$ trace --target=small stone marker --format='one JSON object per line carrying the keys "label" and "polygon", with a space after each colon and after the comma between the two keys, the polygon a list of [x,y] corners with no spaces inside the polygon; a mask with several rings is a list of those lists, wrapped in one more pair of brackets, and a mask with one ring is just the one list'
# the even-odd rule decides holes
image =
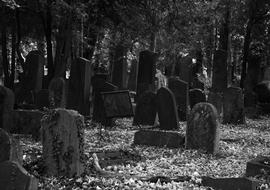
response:
{"label": "small stone marker", "polygon": [[270,158],[268,157],[264,157],[260,156],[256,158],[247,162],[246,171],[246,176],[255,176],[265,174],[267,173],[268,175],[270,172]]}
{"label": "small stone marker", "polygon": [[134,144],[137,145],[143,145],[154,146],[172,148],[178,148],[183,147],[185,142],[185,138],[184,135],[177,131],[167,131],[149,130],[140,130],[136,132],[134,136]]}
{"label": "small stone marker", "polygon": [[201,89],[192,89],[190,90],[189,91],[189,98],[190,108],[192,109],[195,104],[202,102],[206,102],[206,97],[204,93]]}
{"label": "small stone marker", "polygon": [[14,93],[9,89],[3,86],[0,86],[0,128],[2,128],[8,131],[9,131],[10,116],[10,112],[13,110],[14,104]]}
{"label": "small stone marker", "polygon": [[155,93],[150,91],[146,91],[138,98],[137,103],[135,110],[135,115],[133,121],[133,125],[154,125],[155,120],[157,112],[156,101],[156,95]]}
{"label": "small stone marker", "polygon": [[20,164],[22,164],[22,150],[20,146],[19,140],[9,135],[5,130],[1,129],[0,130],[0,153],[1,151],[0,158],[0,163],[6,161],[15,161],[19,163]]}
{"label": "small stone marker", "polygon": [[241,124],[245,123],[244,103],[244,97],[241,88],[232,87],[228,87],[224,92],[223,112],[223,123]]}
{"label": "small stone marker", "polygon": [[45,166],[45,172],[50,176],[64,176],[71,177],[74,175],[80,176],[84,171],[84,131],[83,133],[84,118],[77,111],[58,108],[47,114],[43,118],[41,124],[41,134],[43,149],[43,154]]}
{"label": "small stone marker", "polygon": [[21,165],[16,162],[9,161],[5,161],[5,162],[0,163],[0,178],[1,190],[37,190],[38,188],[38,180],[34,177],[29,174]]}
{"label": "small stone marker", "polygon": [[66,104],[65,82],[65,81],[62,77],[59,77],[52,79],[50,83],[48,88],[49,90],[50,107],[55,108],[65,108]]}
{"label": "small stone marker", "polygon": [[179,125],[178,115],[176,106],[176,102],[173,94],[169,89],[165,87],[162,87],[158,90],[157,95],[157,106],[158,116],[160,124],[160,129],[165,130],[170,130],[177,129]]}
{"label": "small stone marker", "polygon": [[206,151],[207,153],[216,154],[218,150],[219,146],[219,124],[217,112],[214,106],[208,103],[198,103],[192,109],[187,122],[186,137],[185,145],[187,149],[202,149]]}
{"label": "small stone marker", "polygon": [[174,94],[177,106],[178,116],[179,120],[184,121],[187,119],[188,105],[188,83],[184,81],[177,78],[169,78],[168,83],[168,87],[173,93]]}

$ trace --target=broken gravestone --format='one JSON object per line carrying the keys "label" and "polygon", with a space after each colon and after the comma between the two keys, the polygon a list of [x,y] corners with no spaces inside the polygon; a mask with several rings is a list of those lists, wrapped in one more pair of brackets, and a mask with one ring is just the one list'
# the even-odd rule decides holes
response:
{"label": "broken gravestone", "polygon": [[71,177],[75,175],[80,176],[84,171],[84,130],[83,132],[84,118],[77,111],[58,108],[47,113],[42,119],[41,124],[41,137],[43,148],[43,155],[45,167],[45,172],[50,176],[64,176]]}
{"label": "broken gravestone", "polygon": [[155,93],[150,91],[146,91],[138,98],[137,103],[135,110],[135,115],[133,121],[133,125],[154,125],[155,120],[157,112],[156,101],[156,95]]}
{"label": "broken gravestone", "polygon": [[192,89],[190,90],[189,91],[189,98],[190,108],[192,109],[195,104],[202,102],[206,102],[206,97],[204,92],[200,89]]}
{"label": "broken gravestone", "polygon": [[229,87],[224,91],[223,114],[223,123],[237,124],[241,124],[245,123],[244,103],[244,96],[242,92],[241,88],[233,87]]}
{"label": "broken gravestone", "polygon": [[185,121],[187,117],[188,107],[188,83],[177,78],[170,77],[168,81],[168,87],[172,92],[174,95],[176,102],[177,106],[178,116],[179,120],[184,121]]}
{"label": "broken gravestone", "polygon": [[173,94],[169,89],[165,87],[162,87],[158,90],[157,95],[157,106],[158,116],[160,124],[160,129],[165,130],[170,130],[177,129],[179,125],[178,115],[177,111],[175,98]]}
{"label": "broken gravestone", "polygon": [[50,107],[55,108],[65,108],[66,104],[65,82],[65,80],[61,77],[56,77],[58,78],[53,78],[50,83],[48,88],[49,90]]}
{"label": "broken gravestone", "polygon": [[201,149],[206,151],[207,153],[216,154],[218,150],[219,146],[219,124],[217,112],[215,107],[212,105],[208,103],[198,103],[192,109],[187,122],[185,145],[187,149]]}
{"label": "broken gravestone", "polygon": [[9,124],[11,120],[10,117],[10,113],[13,109],[14,105],[14,93],[9,89],[3,86],[0,86],[0,128],[2,128],[8,131],[9,131]]}
{"label": "broken gravestone", "polygon": [[1,190],[37,190],[38,188],[38,180],[34,177],[29,174],[21,165],[16,162],[9,161],[5,161],[5,162],[0,163],[0,178]]}
{"label": "broken gravestone", "polygon": [[20,146],[19,140],[15,138],[8,134],[5,130],[1,129],[0,130],[0,153],[1,151],[0,158],[0,163],[6,161],[14,161],[20,163],[18,164],[22,164],[22,150]]}

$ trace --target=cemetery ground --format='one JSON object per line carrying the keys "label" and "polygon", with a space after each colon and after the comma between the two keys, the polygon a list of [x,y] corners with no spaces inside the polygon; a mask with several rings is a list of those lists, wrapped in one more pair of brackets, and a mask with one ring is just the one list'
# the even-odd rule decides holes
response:
{"label": "cemetery ground", "polygon": [[[196,150],[186,150],[184,147],[180,148],[170,149],[165,147],[161,148],[151,146],[133,145],[133,140],[134,134],[139,128],[136,126],[132,126],[132,119],[117,119],[115,127],[104,129],[88,120],[86,120],[85,135],[85,152],[87,169],[85,173],[79,177],[74,178],[54,177],[47,177],[43,174],[41,150],[42,151],[41,143],[34,141],[29,137],[25,136],[20,138],[23,149],[23,166],[30,173],[39,179],[39,189],[211,189],[200,185],[203,177],[203,176],[216,177],[241,177],[245,175],[246,166],[247,162],[261,155],[266,156],[270,155],[270,116],[260,116],[260,118],[254,119],[247,119],[246,124],[236,125],[221,125],[220,132],[219,152],[215,155],[209,154]],[[98,152],[107,151],[120,151],[129,153],[129,158],[123,163],[100,164],[101,168],[97,162],[96,156]],[[255,176],[265,184],[270,183],[268,175],[261,175]],[[186,122],[180,122],[180,128],[178,129],[184,136],[186,129]],[[268,188],[266,184],[262,189]]]}

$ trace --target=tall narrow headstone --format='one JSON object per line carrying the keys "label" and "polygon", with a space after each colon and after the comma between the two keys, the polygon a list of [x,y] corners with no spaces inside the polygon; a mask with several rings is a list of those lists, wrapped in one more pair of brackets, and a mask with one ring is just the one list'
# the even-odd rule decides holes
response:
{"label": "tall narrow headstone", "polygon": [[59,77],[52,79],[49,85],[49,95],[50,103],[51,107],[56,108],[65,108],[66,104],[66,100],[65,85],[65,80],[63,78]]}
{"label": "tall narrow headstone", "polygon": [[241,88],[233,87],[228,87],[224,92],[223,111],[224,111],[223,118],[223,123],[241,124],[245,123],[244,104],[244,97]]}
{"label": "tall narrow headstone", "polygon": [[127,87],[127,57],[126,59],[127,51],[126,49],[122,44],[118,44],[116,47],[113,64],[112,67],[112,84],[116,85],[117,86],[121,89],[126,89]]}
{"label": "tall narrow headstone", "polygon": [[9,131],[9,127],[10,119],[11,119],[10,114],[13,109],[14,105],[14,95],[13,91],[3,86],[0,86],[0,128],[2,128],[8,131]]}
{"label": "tall narrow headstone", "polygon": [[195,104],[202,102],[206,102],[206,97],[204,93],[201,89],[192,89],[190,90],[189,91],[189,98],[190,108],[192,109]]}
{"label": "tall narrow headstone", "polygon": [[72,62],[70,75],[68,93],[68,102],[67,107],[70,109],[76,110],[81,114],[85,115],[89,115],[90,113],[90,104],[89,100],[90,96],[91,76],[91,71],[92,73],[91,67],[91,63],[89,60],[82,58],[78,58],[73,62]]}
{"label": "tall narrow headstone", "polygon": [[173,93],[174,94],[177,106],[178,116],[181,121],[185,121],[187,116],[188,108],[188,83],[177,78],[169,78],[168,82],[168,86],[169,88]]}
{"label": "tall narrow headstone", "polygon": [[219,124],[217,112],[214,106],[208,103],[198,103],[192,109],[187,122],[185,145],[187,149],[201,149],[206,151],[207,153],[216,154],[218,150],[219,144]]}
{"label": "tall narrow headstone", "polygon": [[155,82],[156,64],[157,56],[155,53],[145,50],[147,51],[144,51],[140,52],[139,59],[139,63],[137,81],[137,88],[136,93],[137,98],[144,92],[149,90],[154,91],[155,89]]}
{"label": "tall narrow headstone", "polygon": [[43,155],[45,167],[45,171],[47,175],[52,176],[63,176],[72,177],[75,175],[80,176],[84,171],[85,158],[84,157],[84,133],[83,129],[84,123],[84,118],[77,111],[58,108],[43,116],[41,124],[41,134],[43,149]]}
{"label": "tall narrow headstone", "polygon": [[175,98],[172,92],[168,88],[162,87],[158,90],[157,95],[157,106],[158,116],[160,124],[160,129],[165,130],[170,130],[177,129],[179,125],[178,115],[177,111]]}
{"label": "tall narrow headstone", "polygon": [[227,55],[225,51],[221,50],[217,50],[214,55],[213,72],[212,84],[212,88],[214,92],[223,92],[227,87]]}
{"label": "tall narrow headstone", "polygon": [[137,84],[136,86],[137,79],[137,75],[138,67],[137,59],[136,61],[135,59],[131,61],[131,66],[129,75],[128,84],[128,89],[132,91],[136,91]]}
{"label": "tall narrow headstone", "polygon": [[155,93],[150,91],[146,91],[138,98],[137,103],[135,110],[135,113],[133,121],[133,125],[154,125],[155,120],[157,112],[156,103],[156,95]]}

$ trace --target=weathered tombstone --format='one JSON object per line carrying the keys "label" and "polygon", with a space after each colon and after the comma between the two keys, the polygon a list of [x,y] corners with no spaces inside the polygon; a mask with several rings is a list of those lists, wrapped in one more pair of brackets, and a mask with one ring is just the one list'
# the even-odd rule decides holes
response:
{"label": "weathered tombstone", "polygon": [[98,78],[93,77],[92,83],[93,87],[94,100],[93,117],[93,121],[100,123],[106,126],[111,126],[112,124],[112,119],[107,119],[105,114],[105,110],[102,97],[101,94],[101,92],[107,92],[116,91],[118,88],[114,85],[108,82],[107,82],[103,79],[98,77]]}
{"label": "weathered tombstone", "polygon": [[258,102],[263,103],[270,103],[270,81],[263,81],[259,83],[255,86],[254,90],[258,98]]}
{"label": "weathered tombstone", "polygon": [[43,109],[45,106],[45,108],[49,108],[50,106],[49,94],[49,90],[45,89],[41,89],[43,90],[40,90],[36,92],[35,93],[35,104],[37,109]]}
{"label": "weathered tombstone", "polygon": [[62,77],[58,77],[53,79],[52,79],[50,83],[48,88],[49,90],[50,107],[55,108],[65,108],[66,104],[66,100],[65,85],[65,81]]}
{"label": "weathered tombstone", "polygon": [[186,82],[188,85],[190,81],[191,66],[192,64],[192,58],[190,56],[186,56],[182,58],[180,62],[181,62],[180,67],[180,74],[179,76],[181,80]]}
{"label": "weathered tombstone", "polygon": [[264,68],[264,72],[263,81],[270,81],[270,66],[268,66]]}
{"label": "weathered tombstone", "polygon": [[155,89],[155,82],[156,64],[157,56],[155,53],[145,50],[147,51],[144,51],[140,52],[139,61],[138,73],[137,80],[137,84],[136,97],[139,97],[143,92],[148,91],[154,91]]}
{"label": "weathered tombstone", "polygon": [[136,61],[135,59],[131,61],[131,66],[129,75],[128,84],[128,89],[132,91],[136,91],[137,84],[136,86],[137,76],[138,66],[137,59]]}
{"label": "weathered tombstone", "polygon": [[208,103],[198,103],[192,109],[187,122],[185,145],[187,149],[201,149],[206,151],[207,153],[216,154],[218,150],[219,146],[219,124],[217,112],[215,107],[212,105]]}
{"label": "weathered tombstone", "polygon": [[158,90],[157,95],[157,106],[158,116],[160,124],[160,129],[165,130],[170,130],[177,129],[179,125],[178,115],[177,111],[175,98],[172,92],[168,88],[162,87]]}
{"label": "weathered tombstone", "polygon": [[138,98],[137,103],[135,110],[135,115],[133,121],[133,125],[154,125],[155,120],[157,112],[156,101],[156,95],[155,93],[150,91],[146,91]]}
{"label": "weathered tombstone", "polygon": [[9,127],[10,129],[8,130],[12,133],[19,134],[32,135],[32,138],[39,141],[40,135],[41,120],[44,114],[45,113],[39,110],[23,110],[19,109],[17,110],[13,110],[10,114],[11,121]]}
{"label": "weathered tombstone", "polygon": [[14,93],[9,89],[3,86],[0,86],[0,128],[2,128],[8,131],[9,131],[10,113],[13,109],[14,105]]}
{"label": "weathered tombstone", "polygon": [[229,87],[224,91],[223,108],[223,123],[241,124],[245,123],[244,103],[244,97],[241,88],[233,87]]}
{"label": "weathered tombstone", "polygon": [[127,85],[127,58],[126,60],[127,52],[126,47],[125,47],[121,44],[119,44],[116,46],[115,53],[112,68],[112,84],[116,85],[117,86],[121,89],[126,89]]}
{"label": "weathered tombstone", "polygon": [[34,177],[29,174],[21,165],[16,162],[9,161],[5,161],[5,162],[0,163],[0,178],[1,190],[13,190],[11,189],[18,190],[37,190],[38,188],[38,180]]}
{"label": "weathered tombstone", "polygon": [[180,80],[177,78],[169,78],[168,82],[168,86],[169,88],[173,93],[175,97],[176,103],[177,105],[178,117],[181,121],[185,121],[187,117],[188,107],[188,83],[184,81]]}
{"label": "weathered tombstone", "polygon": [[223,92],[227,87],[227,54],[225,51],[221,50],[217,50],[214,55],[213,72],[212,84],[212,88],[214,92]]}
{"label": "weathered tombstone", "polygon": [[5,130],[1,129],[0,130],[0,153],[1,151],[0,158],[0,163],[6,161],[14,161],[19,163],[22,164],[22,150],[20,146],[19,140],[15,138],[8,134]]}
{"label": "weathered tombstone", "polygon": [[216,108],[219,118],[220,122],[222,122],[223,116],[223,93],[219,93],[210,91],[208,95],[207,102],[211,103]]}
{"label": "weathered tombstone", "polygon": [[190,108],[192,109],[195,104],[202,102],[206,102],[206,96],[202,90],[200,89],[192,89],[190,90],[189,91],[189,98]]}
{"label": "weathered tombstone", "polygon": [[41,127],[41,134],[43,149],[43,153],[45,168],[45,172],[50,176],[64,176],[71,177],[75,175],[80,176],[84,171],[84,132],[83,133],[84,118],[77,111],[58,108],[47,114],[42,118]]}
{"label": "weathered tombstone", "polygon": [[69,109],[73,109],[78,111],[81,114],[85,115],[89,115],[90,113],[90,104],[89,99],[90,95],[91,77],[91,63],[89,60],[82,58],[77,58],[76,60],[72,62],[70,75],[68,93],[68,102],[67,106]]}

